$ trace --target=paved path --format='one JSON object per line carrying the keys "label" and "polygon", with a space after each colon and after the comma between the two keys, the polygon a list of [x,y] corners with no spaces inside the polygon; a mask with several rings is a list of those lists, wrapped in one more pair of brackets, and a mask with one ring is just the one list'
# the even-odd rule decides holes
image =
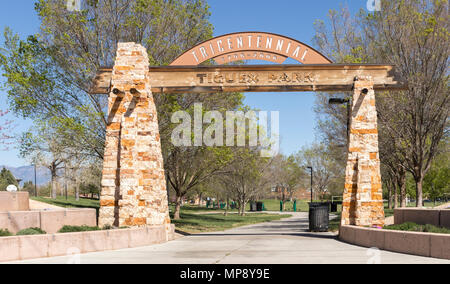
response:
{"label": "paved path", "polygon": [[450,203],[448,203],[435,207],[435,209],[450,209]]}
{"label": "paved path", "polygon": [[29,202],[30,211],[31,210],[38,210],[55,209],[66,209],[61,207],[60,207],[46,203],[30,199]]}
{"label": "paved path", "polygon": [[[321,233],[315,234],[307,232],[307,213],[295,213],[292,218],[267,223],[248,226],[217,233],[210,233],[194,235],[178,239],[164,244],[147,247],[81,255],[80,259],[81,263],[98,263],[115,264],[119,263],[170,264],[294,264],[317,263],[335,263],[339,264],[350,263],[367,263],[372,256],[379,254],[379,260],[383,263],[450,263],[450,261],[393,253],[384,251],[378,252],[340,242],[333,233]],[[70,258],[64,257],[34,260],[24,263],[67,263]]]}

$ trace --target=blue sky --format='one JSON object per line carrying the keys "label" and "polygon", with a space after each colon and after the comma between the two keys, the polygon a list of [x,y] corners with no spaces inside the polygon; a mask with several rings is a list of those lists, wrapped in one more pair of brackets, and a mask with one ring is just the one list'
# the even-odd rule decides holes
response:
{"label": "blue sky", "polygon": [[[316,19],[325,19],[329,9],[338,9],[342,3],[346,4],[353,13],[366,6],[367,0],[318,0],[314,1],[294,0],[211,0],[207,1],[211,7],[211,21],[215,28],[215,36],[229,33],[243,31],[252,31],[271,32],[294,38],[307,44],[311,45],[314,32],[313,24]],[[299,150],[304,145],[312,143],[315,138],[315,116],[313,111],[314,93],[272,93],[268,94],[262,93],[246,94],[246,105],[265,111],[280,111],[280,119],[281,151],[286,154],[290,154]],[[38,32],[39,26],[39,21],[35,13],[33,0],[15,0],[2,1],[0,12],[0,28],[3,36],[4,27],[8,26],[22,37]],[[27,161],[20,159],[17,150],[11,149],[4,151],[0,150],[0,165],[17,166],[27,165]],[[14,120],[15,125],[14,132],[19,133],[25,131],[32,125],[30,121],[26,121],[11,115],[10,119]],[[0,89],[0,110],[8,109],[5,92]],[[1,77],[0,82],[4,82]]]}

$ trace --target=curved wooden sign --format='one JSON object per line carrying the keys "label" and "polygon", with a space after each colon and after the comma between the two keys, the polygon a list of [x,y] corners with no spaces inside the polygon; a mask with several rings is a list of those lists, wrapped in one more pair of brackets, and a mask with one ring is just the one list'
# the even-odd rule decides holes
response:
{"label": "curved wooden sign", "polygon": [[246,32],[244,33],[236,33],[220,36],[204,42],[196,46],[183,54],[170,64],[172,66],[196,66],[208,60],[213,59],[219,64],[224,64],[235,61],[242,60],[262,60],[282,64],[287,58],[291,58],[303,64],[328,64],[332,63],[330,60],[310,46],[290,38],[276,34],[259,32]]}

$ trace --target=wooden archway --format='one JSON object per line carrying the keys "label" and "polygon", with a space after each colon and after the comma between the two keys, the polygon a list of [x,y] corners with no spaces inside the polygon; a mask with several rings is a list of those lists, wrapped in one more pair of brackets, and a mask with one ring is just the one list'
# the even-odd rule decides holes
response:
{"label": "wooden archway", "polygon": [[[170,66],[149,68],[147,50],[137,43],[119,43],[115,67],[99,69],[90,93],[109,94],[108,119],[99,218],[99,225],[136,226],[165,225],[168,233],[171,229],[168,211],[166,186],[156,108],[152,94],[239,92],[342,91],[353,92],[349,137],[348,156],[343,204],[342,225],[373,226],[384,225],[384,216],[378,143],[377,115],[374,92],[403,88],[402,84],[393,71],[394,66],[366,64],[352,65],[331,64],[330,60],[309,46],[286,37],[268,33],[238,33],[218,37],[200,44],[180,56]],[[197,66],[203,62],[212,59],[222,63],[248,59],[259,59],[280,63],[289,57],[303,63],[294,65],[250,65],[228,66],[219,65]],[[258,58],[254,57],[254,53],[263,55]]]}

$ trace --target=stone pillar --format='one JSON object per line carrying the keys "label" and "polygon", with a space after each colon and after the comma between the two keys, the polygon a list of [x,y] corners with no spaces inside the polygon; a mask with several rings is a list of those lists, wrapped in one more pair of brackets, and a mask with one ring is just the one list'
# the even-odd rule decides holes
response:
{"label": "stone pillar", "polygon": [[138,227],[150,225],[166,225],[166,230],[170,231],[170,223],[167,194],[158,124],[157,113],[149,81],[148,55],[145,48],[135,43],[119,43],[116,60],[112,75],[111,90],[109,97],[109,111],[107,123],[106,140],[100,206],[99,227],[109,225],[119,227],[125,226],[132,227]]}
{"label": "stone pillar", "polygon": [[341,225],[370,226],[384,226],[384,206],[382,198],[382,191],[378,139],[377,114],[373,85],[373,81],[371,77],[359,77],[355,79],[352,103],[348,157],[346,172],[345,188],[343,198],[343,204]]}

